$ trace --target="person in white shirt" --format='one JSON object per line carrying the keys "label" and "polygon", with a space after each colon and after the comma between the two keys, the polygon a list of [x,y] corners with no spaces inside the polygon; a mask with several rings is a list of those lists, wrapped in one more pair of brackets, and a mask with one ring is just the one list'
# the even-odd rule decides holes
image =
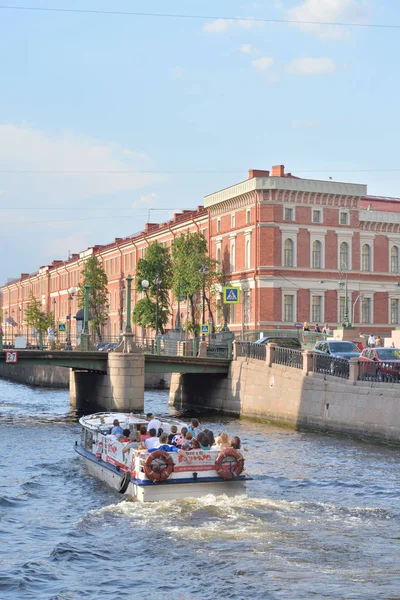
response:
{"label": "person in white shirt", "polygon": [[147,431],[150,432],[150,429],[154,428],[156,430],[156,434],[158,434],[158,432],[161,427],[161,422],[157,419],[154,418],[152,413],[148,413],[146,417],[151,419],[147,426]]}
{"label": "person in white shirt", "polygon": [[328,323],[327,325],[326,323],[322,330],[322,333],[328,335],[332,334],[331,333]]}
{"label": "person in white shirt", "polygon": [[372,334],[371,334],[368,339],[368,346],[371,347],[375,347],[376,341],[375,336]]}
{"label": "person in white shirt", "polygon": [[159,439],[157,436],[157,431],[153,428],[152,427],[149,431],[150,437],[146,439],[144,443],[145,443],[147,450],[154,448],[159,446]]}

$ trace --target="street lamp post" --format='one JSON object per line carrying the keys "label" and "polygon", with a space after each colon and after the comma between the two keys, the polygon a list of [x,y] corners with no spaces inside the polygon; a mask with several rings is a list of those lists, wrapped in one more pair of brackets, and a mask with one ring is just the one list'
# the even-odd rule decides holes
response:
{"label": "street lamp post", "polygon": [[[344,328],[351,328],[352,326],[349,319],[349,314],[348,291],[348,282],[347,271],[343,266],[340,271],[341,278],[342,278],[339,282],[339,286],[345,289],[345,295],[344,312],[342,326]],[[342,280],[344,275],[344,281]]]}
{"label": "street lamp post", "polygon": [[11,322],[12,328],[12,347],[14,347],[14,316],[13,316],[15,311],[13,308],[11,312],[12,314],[12,324]]}
{"label": "street lamp post", "polygon": [[129,275],[125,278],[126,284],[126,318],[125,333],[132,333],[131,320],[131,289],[133,277]]}
{"label": "street lamp post", "polygon": [[181,323],[180,304],[181,292],[180,287],[180,283],[178,286],[178,300],[177,315],[175,331],[177,332],[181,332]]}
{"label": "street lamp post", "polygon": [[[209,273],[209,269],[207,265],[203,265],[200,269],[199,271],[202,276],[202,324],[205,324],[205,308],[206,298],[205,287],[206,277]],[[203,333],[202,337],[202,341],[205,341],[205,336]]]}
{"label": "street lamp post", "polygon": [[[145,292],[148,290],[149,286],[149,282],[148,280],[144,280],[141,282],[141,286],[144,292]],[[146,337],[145,333],[145,329],[146,328],[142,327],[142,337],[144,338]]]}
{"label": "street lamp post", "polygon": [[90,287],[87,283],[84,286],[84,315],[83,330],[81,334],[81,346],[82,350],[87,351],[89,350],[89,326],[88,322],[89,320],[89,299]]}
{"label": "street lamp post", "polygon": [[72,335],[72,303],[75,292],[76,294],[77,288],[72,286],[69,290],[68,301],[67,331],[66,348],[68,350],[72,350],[71,337],[72,339],[71,333]]}
{"label": "street lamp post", "polygon": [[157,274],[154,281],[156,293],[156,337],[157,339],[159,328],[158,315],[159,309],[158,304],[159,286],[161,283],[161,277]]}

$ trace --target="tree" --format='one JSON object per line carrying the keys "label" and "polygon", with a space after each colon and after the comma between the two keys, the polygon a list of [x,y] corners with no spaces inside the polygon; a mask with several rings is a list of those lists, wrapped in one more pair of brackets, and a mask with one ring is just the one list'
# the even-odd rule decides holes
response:
{"label": "tree", "polygon": [[36,299],[32,292],[31,292],[29,296],[29,302],[25,310],[25,318],[26,324],[30,327],[34,328],[38,334],[43,336],[46,333],[49,326],[52,325],[54,326],[54,316],[52,312],[48,314],[42,310],[40,302]]}
{"label": "tree", "polygon": [[[149,287],[145,290],[146,296],[136,303],[133,313],[133,321],[144,328],[149,327],[157,330],[163,334],[170,314],[169,305],[169,294],[172,283],[172,263],[170,254],[168,249],[157,242],[153,242],[147,249],[146,256],[138,261],[136,272],[136,290],[143,293],[142,281],[146,279],[149,283]],[[158,304],[158,319],[156,319],[157,306]]]}
{"label": "tree", "polygon": [[89,309],[91,316],[91,328],[100,342],[102,339],[102,328],[106,325],[108,318],[108,290],[107,286],[108,282],[107,276],[102,265],[96,256],[92,255],[86,261],[82,272],[83,278],[78,287],[78,304],[79,308],[84,308],[84,287],[86,284],[90,286],[89,299]]}
{"label": "tree", "polygon": [[[203,277],[205,285],[205,299],[212,322],[214,322],[213,313],[211,303],[211,296],[215,294],[215,287],[221,280],[221,276],[218,263],[209,257],[208,253],[207,242],[203,235],[198,233],[192,233],[187,235],[181,235],[175,239],[172,245],[173,277],[173,292],[176,298],[183,293],[187,295],[191,309],[191,325],[190,327],[196,336],[199,332],[199,325],[198,320],[200,315],[198,309],[202,301]],[[207,274],[203,275],[201,271],[205,266],[207,270]]]}

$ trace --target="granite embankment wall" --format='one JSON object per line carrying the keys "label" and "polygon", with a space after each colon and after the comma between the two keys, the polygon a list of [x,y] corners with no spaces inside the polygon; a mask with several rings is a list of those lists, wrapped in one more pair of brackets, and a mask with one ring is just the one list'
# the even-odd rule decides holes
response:
{"label": "granite embankment wall", "polygon": [[[68,389],[70,384],[70,368],[51,366],[28,366],[0,363],[0,379],[5,379],[16,382],[38,387],[63,388]],[[170,389],[171,374],[156,374],[150,373],[145,375],[145,389]]]}
{"label": "granite embankment wall", "polygon": [[312,372],[306,374],[300,369],[273,364],[269,368],[265,362],[253,359],[239,358],[232,362],[228,377],[213,379],[199,375],[173,375],[170,390],[170,404],[180,408],[193,406],[197,409],[212,409],[239,416],[259,418],[280,424],[286,424],[298,427],[311,428],[400,443],[400,385],[374,382],[357,382],[353,384],[338,377],[326,376]]}

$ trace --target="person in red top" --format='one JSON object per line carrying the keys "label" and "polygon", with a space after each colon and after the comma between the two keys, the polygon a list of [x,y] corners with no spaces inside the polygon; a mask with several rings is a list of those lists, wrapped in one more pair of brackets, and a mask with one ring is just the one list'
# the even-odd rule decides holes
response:
{"label": "person in red top", "polygon": [[143,424],[140,428],[140,432],[141,438],[143,442],[150,437],[149,433],[147,431],[147,427],[144,425]]}

